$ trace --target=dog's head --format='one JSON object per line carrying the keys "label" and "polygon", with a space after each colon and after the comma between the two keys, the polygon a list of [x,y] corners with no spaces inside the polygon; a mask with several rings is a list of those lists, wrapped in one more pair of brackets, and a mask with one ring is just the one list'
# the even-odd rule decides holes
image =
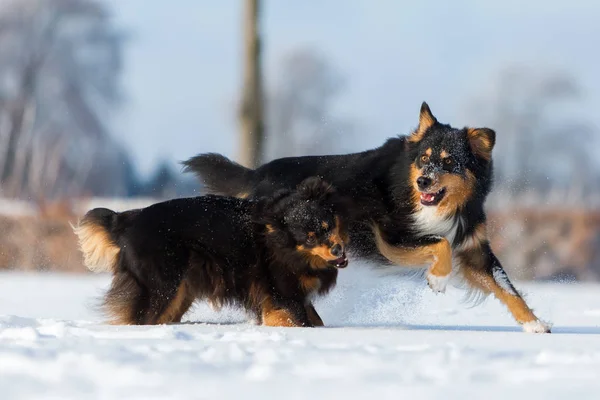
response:
{"label": "dog's head", "polygon": [[409,136],[407,143],[412,160],[409,173],[415,205],[419,209],[425,207],[437,207],[441,214],[450,214],[465,205],[467,201],[475,195],[483,180],[491,181],[492,150],[495,143],[495,132],[487,128],[454,128],[449,125],[439,123],[426,103],[422,103],[418,128]]}
{"label": "dog's head", "polygon": [[336,267],[343,268],[347,266],[346,247],[348,240],[348,235],[343,222],[345,213],[343,202],[332,186],[318,177],[306,178],[294,191],[280,191],[270,198],[263,199],[258,203],[257,222],[264,224],[267,242],[279,250],[289,250],[300,253],[308,258],[312,266],[316,268]]}

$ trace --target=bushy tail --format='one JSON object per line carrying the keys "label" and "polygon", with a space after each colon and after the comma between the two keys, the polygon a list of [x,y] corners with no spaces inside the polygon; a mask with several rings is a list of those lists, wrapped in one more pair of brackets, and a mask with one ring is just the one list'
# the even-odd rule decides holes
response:
{"label": "bushy tail", "polygon": [[209,193],[228,196],[239,197],[247,197],[251,190],[253,185],[255,170],[247,168],[217,153],[208,153],[195,156],[182,163],[184,166],[184,172],[191,172],[197,175],[206,188]]}
{"label": "bushy tail", "polygon": [[119,220],[119,214],[106,208],[97,208],[88,212],[73,229],[79,240],[80,248],[84,256],[84,263],[91,272],[111,272],[113,276],[110,288],[104,297],[99,309],[110,318],[108,322],[119,325],[126,324],[140,324],[143,314],[139,311],[148,307],[148,301],[146,293],[138,281],[127,268],[117,268],[118,258],[121,249],[117,244],[114,229]]}
{"label": "bushy tail", "polygon": [[78,236],[79,241],[79,245],[84,257],[84,263],[89,270],[93,272],[115,272],[120,249],[115,242],[111,232],[114,225],[117,219],[117,213],[111,210],[103,208],[97,208],[88,212],[79,222],[77,226],[73,226],[74,233]]}

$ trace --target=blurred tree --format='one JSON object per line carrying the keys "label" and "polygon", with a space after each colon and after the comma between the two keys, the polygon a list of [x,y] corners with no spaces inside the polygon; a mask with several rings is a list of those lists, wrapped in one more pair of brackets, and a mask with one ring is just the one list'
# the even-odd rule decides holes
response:
{"label": "blurred tree", "polygon": [[191,196],[198,195],[198,187],[196,179],[188,175],[184,175],[176,173],[168,161],[163,160],[156,164],[154,171],[147,180],[135,179],[131,181],[136,184],[134,195],[164,200],[184,196]]}
{"label": "blurred tree", "polygon": [[[121,98],[119,76],[124,35],[113,27],[105,2],[94,0],[5,0],[0,7],[0,186],[2,195],[14,197],[44,197],[76,195],[95,188],[96,184],[88,179],[92,174],[105,180],[117,177],[122,173],[127,155],[114,143],[109,134],[109,117]],[[123,185],[113,181],[108,189],[111,195]]]}
{"label": "blurred tree", "polygon": [[322,54],[310,49],[299,49],[290,53],[283,61],[280,75],[269,95],[269,121],[266,138],[266,150],[268,158],[288,156],[309,155],[346,152],[351,146],[345,145],[355,132],[355,123],[347,119],[335,116],[336,102],[344,92],[345,82],[342,76],[326,59]]}
{"label": "blurred tree", "polygon": [[533,190],[546,193],[555,188],[566,189],[576,188],[583,191],[596,190],[588,184],[598,178],[597,168],[594,167],[589,147],[593,143],[595,131],[579,110],[583,91],[572,76],[559,71],[544,72],[522,67],[513,67],[503,71],[488,90],[469,104],[469,119],[491,127],[497,131],[497,142],[495,153],[496,180],[498,184],[513,193]]}
{"label": "blurred tree", "polygon": [[167,162],[165,161],[159,163],[155,171],[150,178],[146,185],[146,195],[156,198],[172,198],[176,196],[177,177]]}
{"label": "blurred tree", "polygon": [[260,0],[245,0],[244,17],[244,69],[243,90],[240,111],[240,120],[241,136],[238,162],[245,166],[254,167],[261,163],[264,135],[264,122],[263,95],[261,69],[261,47],[259,27],[260,5]]}

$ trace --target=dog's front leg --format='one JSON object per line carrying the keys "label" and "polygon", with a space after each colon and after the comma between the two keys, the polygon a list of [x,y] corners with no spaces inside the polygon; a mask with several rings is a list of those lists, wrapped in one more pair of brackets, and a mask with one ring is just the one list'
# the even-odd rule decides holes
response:
{"label": "dog's front leg", "polygon": [[312,325],[316,327],[320,327],[324,326],[323,320],[321,318],[314,307],[312,303],[309,303],[305,305],[305,307],[306,313],[308,318]]}
{"label": "dog's front leg", "polygon": [[429,286],[434,292],[445,292],[446,287],[450,279],[452,271],[452,248],[449,242],[446,238],[439,238],[439,241],[423,246],[424,249],[431,254],[433,261],[428,270],[427,279]]}
{"label": "dog's front leg", "polygon": [[429,236],[421,238],[414,243],[397,245],[393,245],[387,242],[383,237],[378,227],[374,227],[374,231],[377,247],[381,254],[393,263],[404,266],[420,266],[430,264],[427,274],[427,280],[430,287],[434,292],[445,292],[446,287],[452,272],[452,247],[446,238],[437,236]]}
{"label": "dog's front leg", "polygon": [[302,326],[307,327],[311,327],[314,325],[310,320],[306,309],[303,304],[293,301],[278,301],[276,302],[271,299],[264,301],[261,314],[263,325],[267,326],[288,327],[298,327]]}
{"label": "dog's front leg", "polygon": [[507,307],[517,322],[522,325],[524,331],[532,333],[550,333],[551,325],[542,321],[536,316],[510,281],[501,264],[490,248],[489,242],[486,240],[480,243],[473,243],[469,248],[457,250],[457,258],[460,264],[460,270],[465,280],[472,288],[480,290],[487,294],[491,293]]}

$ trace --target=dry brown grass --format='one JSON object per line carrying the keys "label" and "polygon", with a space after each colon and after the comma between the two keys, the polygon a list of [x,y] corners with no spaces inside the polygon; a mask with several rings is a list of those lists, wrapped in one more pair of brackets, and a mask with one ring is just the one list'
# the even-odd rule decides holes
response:
{"label": "dry brown grass", "polygon": [[69,224],[77,221],[77,216],[74,211],[74,207],[70,201],[59,201],[61,202],[39,203],[39,215],[22,215],[12,216],[0,215],[0,269],[14,269],[30,271],[50,271],[81,272],[85,271],[75,236]]}
{"label": "dry brown grass", "polygon": [[526,280],[536,278],[550,278],[561,274],[583,280],[600,280],[600,212],[592,210],[549,208],[541,209],[519,209],[503,212],[496,211],[489,216],[490,234],[492,246],[508,271],[516,278]]}

